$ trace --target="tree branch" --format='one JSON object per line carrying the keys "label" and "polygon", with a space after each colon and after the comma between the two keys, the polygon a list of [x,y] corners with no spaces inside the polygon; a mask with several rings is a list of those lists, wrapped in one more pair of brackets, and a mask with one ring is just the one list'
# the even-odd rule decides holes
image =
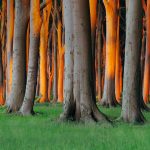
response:
{"label": "tree branch", "polygon": [[145,13],[146,15],[147,9],[147,8],[145,0],[142,0],[142,6]]}
{"label": "tree branch", "polygon": [[48,0],[43,2],[40,4],[40,11],[42,11],[51,1],[52,0]]}

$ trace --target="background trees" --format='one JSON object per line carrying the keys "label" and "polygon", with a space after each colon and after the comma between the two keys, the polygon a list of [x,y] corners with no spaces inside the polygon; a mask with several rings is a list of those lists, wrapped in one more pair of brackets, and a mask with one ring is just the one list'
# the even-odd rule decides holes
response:
{"label": "background trees", "polygon": [[[23,0],[3,0],[1,10],[1,30],[0,37],[1,41],[0,58],[0,106],[5,104],[8,108],[8,112],[16,112],[20,110],[24,115],[33,114],[33,109],[34,101],[42,103],[51,101],[55,103],[58,102],[62,103],[64,100],[64,112],[61,116],[62,119],[87,120],[99,121],[108,119],[103,114],[99,112],[96,103],[98,99],[100,105],[110,107],[115,106],[119,103],[122,104],[122,116],[124,120],[130,122],[143,121],[141,112],[141,108],[147,108],[145,104],[149,102],[149,78],[150,74],[149,70],[150,66],[149,57],[149,1],[140,0],[130,1],[110,0],[112,1],[104,0],[85,0],[81,1],[77,0],[58,0],[27,1]],[[122,93],[122,86],[125,91]],[[142,25],[142,17],[143,19],[143,28]]]}

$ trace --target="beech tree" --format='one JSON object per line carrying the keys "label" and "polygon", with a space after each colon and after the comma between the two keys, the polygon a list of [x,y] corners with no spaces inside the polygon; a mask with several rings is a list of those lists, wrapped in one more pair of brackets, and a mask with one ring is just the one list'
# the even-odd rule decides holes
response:
{"label": "beech tree", "polygon": [[116,51],[117,33],[117,26],[118,10],[117,6],[118,2],[118,0],[113,0],[109,1],[105,0],[103,1],[105,6],[106,12],[106,48],[106,59],[105,74],[104,91],[103,96],[101,102],[102,105],[105,106],[109,107],[116,106],[117,103],[115,95],[115,71],[116,55]]}
{"label": "beech tree", "polygon": [[142,7],[141,0],[136,0],[132,1],[129,1],[128,4],[127,20],[126,21],[127,25],[126,32],[126,36],[125,55],[125,62],[124,71],[123,88],[123,92],[122,111],[121,116],[124,121],[127,122],[134,123],[139,122],[143,122],[144,120],[139,103],[139,102],[141,98],[140,92],[141,94],[141,87],[140,89],[141,84],[140,71],[140,60],[141,50],[142,30]]}
{"label": "beech tree", "polygon": [[150,16],[149,18],[150,14],[150,2],[149,0],[147,1],[146,16],[146,26],[147,32],[146,37],[147,35],[146,46],[145,61],[144,75],[143,86],[143,98],[145,102],[148,102],[149,100],[150,82]]}
{"label": "beech tree", "polygon": [[65,36],[65,68],[64,91],[64,111],[62,115],[61,113],[60,119],[65,120],[72,119],[86,121],[107,121],[107,120],[106,116],[101,113],[98,109],[95,103],[95,96],[93,90],[92,92],[91,80],[92,72],[91,57],[92,59],[91,46],[90,27],[90,17],[89,2],[86,0],[63,0],[64,14]]}
{"label": "beech tree", "polygon": [[36,88],[37,77],[38,67],[38,62],[39,50],[40,34],[41,24],[40,9],[40,0],[32,0],[31,2],[30,19],[30,40],[29,57],[28,72],[27,77],[27,81],[25,95],[24,99],[20,112],[24,115],[29,115],[34,113],[33,108],[35,96]]}
{"label": "beech tree", "polygon": [[[6,76],[6,103],[7,103],[11,89],[12,81],[12,71],[13,55],[12,57],[13,53],[13,42],[14,26],[14,0],[7,0],[7,43],[6,41],[7,45],[7,61]],[[10,27],[11,25],[11,29]]]}
{"label": "beech tree", "polygon": [[5,102],[4,93],[5,87],[4,83],[5,75],[4,71],[5,73],[5,64],[6,66],[5,61],[6,45],[6,22],[7,6],[7,1],[2,1],[2,6],[1,19],[1,23],[0,38],[0,105],[3,105]]}
{"label": "beech tree", "polygon": [[45,4],[47,3],[46,7],[43,10],[43,20],[41,28],[40,37],[40,96],[41,94],[40,102],[42,102],[42,103],[47,101],[48,99],[48,87],[47,80],[48,82],[47,77],[47,56],[48,40],[49,18],[51,10],[52,4],[52,0],[44,0]]}
{"label": "beech tree", "polygon": [[13,67],[12,84],[12,88],[7,105],[8,109],[8,112],[14,112],[19,110],[22,104],[25,92],[26,80],[26,39],[26,35],[29,18],[30,1],[28,0],[16,0],[15,3],[15,16],[14,31],[13,50]]}

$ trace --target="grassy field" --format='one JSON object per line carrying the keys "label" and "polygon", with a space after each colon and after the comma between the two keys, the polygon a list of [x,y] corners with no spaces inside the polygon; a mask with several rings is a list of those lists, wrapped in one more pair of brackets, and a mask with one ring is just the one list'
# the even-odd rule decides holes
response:
{"label": "grassy field", "polygon": [[[72,123],[60,123],[56,121],[62,111],[62,106],[58,105],[52,106],[47,104],[43,105],[37,105],[34,110],[39,114],[32,117],[25,117],[14,115],[10,115],[6,114],[4,109],[0,107],[0,150],[110,150],[150,150],[150,113],[144,113],[145,117],[146,117],[147,121],[145,125],[131,125],[125,124],[120,122],[116,123],[114,127],[110,127],[106,125],[94,125],[90,124],[88,125]],[[120,108],[110,109],[104,108],[100,110],[109,116],[114,117],[118,117],[120,114]]]}

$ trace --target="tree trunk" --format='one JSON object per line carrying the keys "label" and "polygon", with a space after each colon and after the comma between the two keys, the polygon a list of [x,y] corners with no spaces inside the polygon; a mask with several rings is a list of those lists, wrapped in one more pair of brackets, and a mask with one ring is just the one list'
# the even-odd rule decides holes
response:
{"label": "tree trunk", "polygon": [[34,113],[33,108],[36,91],[37,76],[38,70],[38,59],[39,51],[40,33],[41,26],[40,9],[40,0],[32,0],[31,3],[30,20],[30,41],[29,58],[28,71],[27,82],[25,94],[24,100],[22,105],[21,110],[20,110],[23,115],[29,115]]}
{"label": "tree trunk", "polygon": [[9,104],[7,105],[8,109],[8,112],[15,112],[19,110],[22,104],[25,92],[26,80],[26,35],[29,18],[29,11],[30,5],[29,0],[16,0],[15,3],[15,17],[14,32],[13,51],[13,70],[12,85],[12,89],[9,98]]}
{"label": "tree trunk", "polygon": [[56,27],[57,23],[57,0],[54,0],[54,10],[53,23],[52,28],[53,26],[53,43],[54,57],[54,74],[53,89],[53,102],[57,102],[58,96],[58,81],[57,83],[58,79],[58,62],[57,64],[58,60],[58,56],[56,55],[58,55],[57,40],[57,31]]}
{"label": "tree trunk", "polygon": [[117,6],[118,0],[114,0],[110,1],[104,0],[104,3],[106,11],[106,58],[105,73],[105,77],[104,90],[103,97],[101,101],[101,104],[104,106],[111,107],[116,106],[117,103],[115,95],[115,71],[116,55],[116,51],[117,33],[117,24],[118,13]]}
{"label": "tree trunk", "polygon": [[[40,102],[42,103],[47,101],[48,99],[48,92],[47,75],[47,56],[48,40],[49,18],[52,4],[52,0],[51,0],[49,4],[44,8],[43,13],[43,20],[41,29],[40,38],[40,94],[42,97],[40,98]],[[45,0],[46,3],[49,0]]]}
{"label": "tree trunk", "polygon": [[[14,27],[14,0],[7,0],[7,61],[6,76],[6,103],[10,103],[8,102],[9,98],[9,95],[11,90],[12,82],[12,71],[13,55],[13,43]],[[11,25],[11,29],[10,27]]]}
{"label": "tree trunk", "polygon": [[144,73],[143,92],[143,98],[145,103],[147,103],[149,100],[150,80],[150,1],[148,0],[147,3],[147,7],[146,22],[147,35],[146,46],[145,61]]}
{"label": "tree trunk", "polygon": [[93,74],[92,79],[93,81],[92,82],[95,94],[96,94],[96,85],[95,87],[96,83],[96,70],[95,66],[96,68],[95,63],[96,58],[95,54],[96,56],[95,49],[95,45],[96,45],[95,43],[96,39],[95,41],[96,37],[96,30],[97,14],[97,5],[98,1],[96,0],[89,0],[90,14],[91,31],[92,49],[92,63],[93,71],[92,69]]}
{"label": "tree trunk", "polygon": [[92,60],[91,44],[90,29],[90,19],[89,2],[86,0],[73,0],[67,1],[69,0],[63,0],[64,12],[65,35],[65,69],[64,92],[64,112],[61,116],[61,119],[66,120],[66,119],[70,119],[81,120],[85,122],[94,121],[105,121],[108,119],[101,113],[100,113],[95,103],[95,97],[93,97],[91,80],[92,74],[92,64],[91,66]]}
{"label": "tree trunk", "polygon": [[6,48],[6,21],[7,15],[6,17],[7,13],[6,15],[7,11],[7,1],[5,0],[6,1],[2,1],[2,8],[1,21],[1,25],[0,40],[1,40],[0,43],[1,41],[0,46],[0,105],[3,105],[5,103],[4,96],[5,88],[5,84],[4,79],[5,81],[5,66],[6,68],[5,60],[6,56],[5,58]]}
{"label": "tree trunk", "polygon": [[127,20],[126,38],[125,53],[125,59],[124,74],[123,95],[122,110],[122,114],[121,114],[124,121],[127,122],[133,123],[140,122],[140,123],[144,121],[144,118],[141,112],[140,106],[139,103],[141,97],[140,92],[141,94],[141,87],[140,89],[141,84],[140,73],[140,62],[141,50],[142,30],[142,7],[141,0],[135,0],[133,1],[129,1],[128,7]]}
{"label": "tree trunk", "polygon": [[102,97],[102,51],[103,47],[102,38],[102,22],[104,17],[103,16],[103,11],[102,4],[103,3],[99,2],[98,7],[98,13],[97,28],[97,53],[98,57],[97,55],[98,59],[97,57],[98,61],[98,69],[97,67],[98,71],[98,101],[100,101]]}
{"label": "tree trunk", "polygon": [[61,102],[62,104],[63,100],[63,86],[64,72],[64,46],[62,44],[62,24],[60,19],[59,17],[58,24],[58,51],[59,55],[58,53],[59,60],[58,75],[58,102]]}
{"label": "tree trunk", "polygon": [[[122,86],[121,88],[122,82],[121,84],[122,80],[122,69],[121,58],[120,43],[120,17],[118,14],[117,21],[117,32],[116,47],[116,60],[115,75],[115,93],[117,102],[120,102],[121,100]],[[117,7],[119,11],[120,4],[119,0],[117,6]]]}

